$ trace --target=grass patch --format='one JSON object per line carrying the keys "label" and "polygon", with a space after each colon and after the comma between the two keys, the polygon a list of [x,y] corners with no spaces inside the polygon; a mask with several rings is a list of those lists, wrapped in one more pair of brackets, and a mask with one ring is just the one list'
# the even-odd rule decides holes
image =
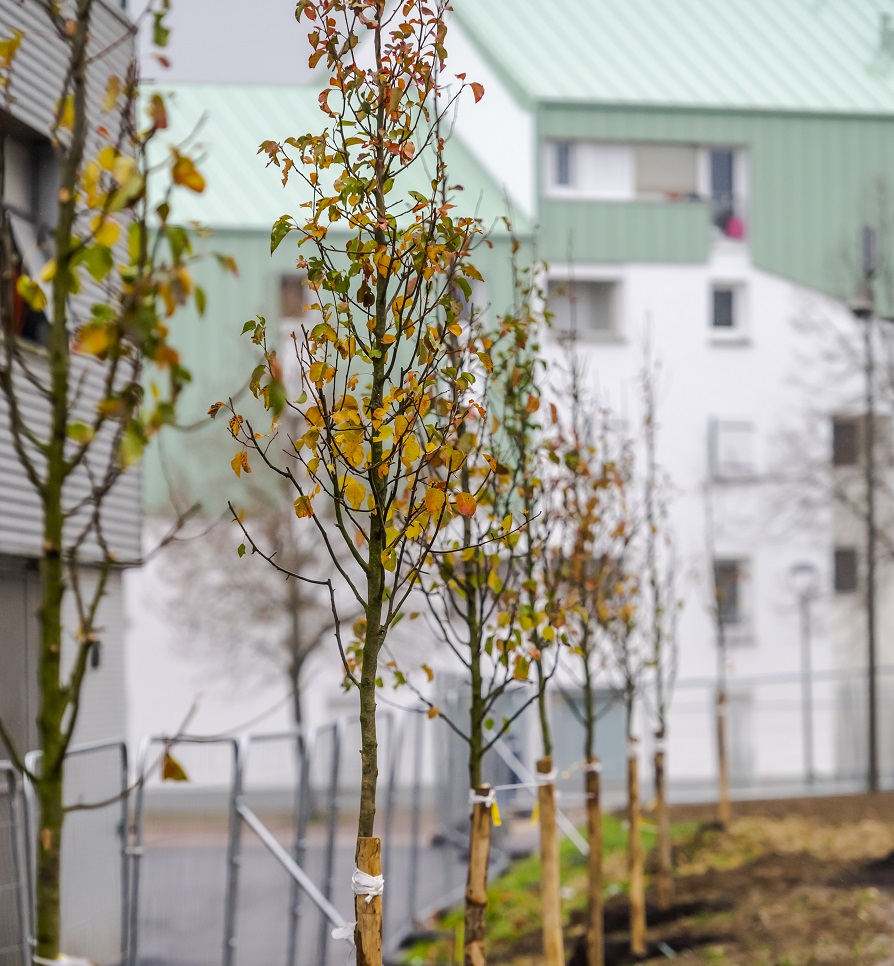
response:
{"label": "grass patch", "polygon": [[[507,955],[528,937],[535,943],[540,934],[541,912],[539,888],[540,882],[540,862],[538,854],[518,861],[489,885],[487,919],[488,950],[495,960]],[[407,952],[404,962],[410,966],[447,966],[462,962],[463,907],[459,906],[446,913],[439,922],[437,938],[420,941]],[[604,815],[603,822],[604,891],[606,898],[627,891],[626,864],[627,831],[624,822],[614,815]],[[586,860],[569,840],[563,839],[560,844],[561,877],[564,919],[586,906]],[[646,851],[652,848],[656,837],[655,828],[644,821],[641,831],[643,847]],[[672,827],[674,837],[691,835],[696,823],[680,823]]]}

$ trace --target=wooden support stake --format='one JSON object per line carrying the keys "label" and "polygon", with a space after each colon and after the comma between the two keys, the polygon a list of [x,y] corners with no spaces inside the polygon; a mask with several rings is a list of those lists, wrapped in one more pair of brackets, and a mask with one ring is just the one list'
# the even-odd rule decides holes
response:
{"label": "wooden support stake", "polygon": [[599,758],[589,757],[585,783],[589,853],[588,858],[588,897],[586,943],[588,966],[604,966],[604,942],[602,838],[601,793],[601,778],[598,770]]}
{"label": "wooden support stake", "polygon": [[646,918],[644,873],[640,826],[640,800],[638,766],[638,757],[632,753],[628,758],[628,861],[630,920],[630,951],[635,956],[644,956],[646,952]]}
{"label": "wooden support stake", "polygon": [[[477,801],[472,807],[470,822],[470,843],[467,885],[465,896],[463,966],[486,966],[485,940],[486,935],[487,883],[488,866],[491,843],[492,809],[490,805]],[[491,791],[490,785],[482,785],[475,789],[476,795],[487,796]]]}
{"label": "wooden support stake", "polygon": [[731,820],[730,787],[726,726],[727,722],[727,696],[725,691],[720,691],[717,696],[716,719],[719,779],[719,790],[717,820],[722,829],[728,828]]}
{"label": "wooden support stake", "polygon": [[[369,903],[366,895],[359,895],[354,898],[357,925],[355,930],[356,960],[357,966],[383,966],[383,933],[382,896],[373,896]],[[359,837],[357,841],[356,860],[357,869],[370,875],[377,876],[382,875],[381,856],[381,840],[373,837]]]}
{"label": "wooden support stake", "polygon": [[658,851],[657,876],[657,896],[659,909],[666,911],[670,908],[673,896],[672,846],[666,788],[665,755],[664,750],[657,750],[654,756],[654,773],[656,804],[657,847]]}
{"label": "wooden support stake", "polygon": [[[554,782],[538,785],[538,797],[540,832],[541,879],[541,893],[545,962],[545,966],[565,966],[560,889],[560,870]],[[537,771],[539,775],[547,775],[552,772],[552,756],[545,756],[537,761]]]}

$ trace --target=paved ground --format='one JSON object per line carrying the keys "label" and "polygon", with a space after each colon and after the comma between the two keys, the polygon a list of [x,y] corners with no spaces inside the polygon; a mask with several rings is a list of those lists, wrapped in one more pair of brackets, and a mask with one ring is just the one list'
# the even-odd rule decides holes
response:
{"label": "paved ground", "polygon": [[[138,966],[221,966],[224,929],[225,851],[222,843],[148,845],[142,860]],[[289,879],[269,853],[246,832],[246,845],[240,866],[236,966],[287,966],[287,934],[289,919]],[[397,841],[388,857],[386,888],[386,936],[394,937],[412,922],[413,912],[435,903],[463,886],[465,872],[462,855],[452,846],[422,846],[415,855],[409,843]],[[301,904],[297,966],[342,966],[349,957],[350,947],[346,942],[332,940],[315,907],[305,897]],[[336,847],[332,903],[348,918],[353,919],[350,880],[353,864],[353,845],[348,840]],[[304,867],[316,883],[322,882],[323,847],[311,841]],[[321,937],[326,939],[326,959],[319,954]]]}

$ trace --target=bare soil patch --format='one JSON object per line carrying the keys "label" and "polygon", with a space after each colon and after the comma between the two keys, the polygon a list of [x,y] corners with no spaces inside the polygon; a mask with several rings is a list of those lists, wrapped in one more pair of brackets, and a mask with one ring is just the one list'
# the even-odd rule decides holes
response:
{"label": "bare soil patch", "polygon": [[[618,894],[606,905],[606,965],[611,966],[633,963],[666,964],[670,961],[717,966],[806,966],[820,963],[842,966],[894,966],[894,794],[877,795],[746,803],[736,808],[737,816],[726,832],[704,824],[676,849],[677,878],[674,906],[665,912],[649,907],[649,953],[642,961],[631,958],[626,947],[627,916],[625,898]],[[585,966],[581,945],[583,927],[581,915],[573,915],[568,932],[572,966]],[[674,819],[704,821],[712,816],[709,808],[676,808]],[[531,949],[506,962],[533,964],[539,962],[539,950]]]}

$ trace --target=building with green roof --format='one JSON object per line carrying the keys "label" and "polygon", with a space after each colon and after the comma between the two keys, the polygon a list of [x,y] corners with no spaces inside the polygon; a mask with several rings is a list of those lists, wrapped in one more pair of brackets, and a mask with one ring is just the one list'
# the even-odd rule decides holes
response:
{"label": "building with green roof", "polygon": [[[865,585],[861,441],[865,422],[863,332],[844,304],[857,290],[856,238],[865,224],[881,229],[881,260],[874,291],[880,312],[890,312],[890,201],[894,160],[894,0],[855,4],[818,0],[567,0],[547,5],[530,0],[455,0],[447,42],[450,69],[484,84],[484,100],[459,106],[451,145],[451,179],[493,229],[494,248],[480,251],[488,304],[497,312],[509,300],[508,236],[499,221],[509,206],[518,231],[547,263],[545,281],[555,325],[545,353],[558,360],[562,335],[573,335],[595,390],[634,437],[641,427],[640,380],[646,341],[658,363],[659,459],[671,478],[679,590],[680,687],[670,730],[671,769],[677,780],[710,781],[714,772],[713,709],[719,670],[728,678],[733,785],[743,792],[765,782],[860,781],[867,772]],[[172,92],[172,138],[191,136],[204,146],[208,191],[177,217],[196,217],[214,230],[209,245],[237,258],[239,278],[223,278],[211,260],[197,274],[209,292],[207,318],[178,321],[185,359],[197,376],[184,405],[183,421],[200,423],[209,404],[236,392],[250,370],[239,334],[243,321],[259,313],[274,319],[284,316],[283,291],[295,278],[294,249],[284,244],[271,258],[267,242],[272,221],[302,202],[296,185],[285,189],[256,153],[258,143],[320,128],[316,84],[306,88],[182,84]],[[219,509],[236,484],[214,425],[169,438],[144,469],[148,513],[168,513],[171,497]],[[894,608],[882,591],[878,610],[881,707],[894,706]],[[818,583],[809,648],[799,647],[800,611],[790,574],[803,563],[815,569]],[[887,447],[893,393],[878,381],[879,433]],[[894,743],[881,728],[879,759],[884,780],[894,782]],[[638,728],[647,739],[654,726],[645,700]],[[879,560],[879,587],[890,586],[889,563]],[[813,661],[812,697],[804,674],[806,657]],[[888,343],[877,323],[878,358]]]}

